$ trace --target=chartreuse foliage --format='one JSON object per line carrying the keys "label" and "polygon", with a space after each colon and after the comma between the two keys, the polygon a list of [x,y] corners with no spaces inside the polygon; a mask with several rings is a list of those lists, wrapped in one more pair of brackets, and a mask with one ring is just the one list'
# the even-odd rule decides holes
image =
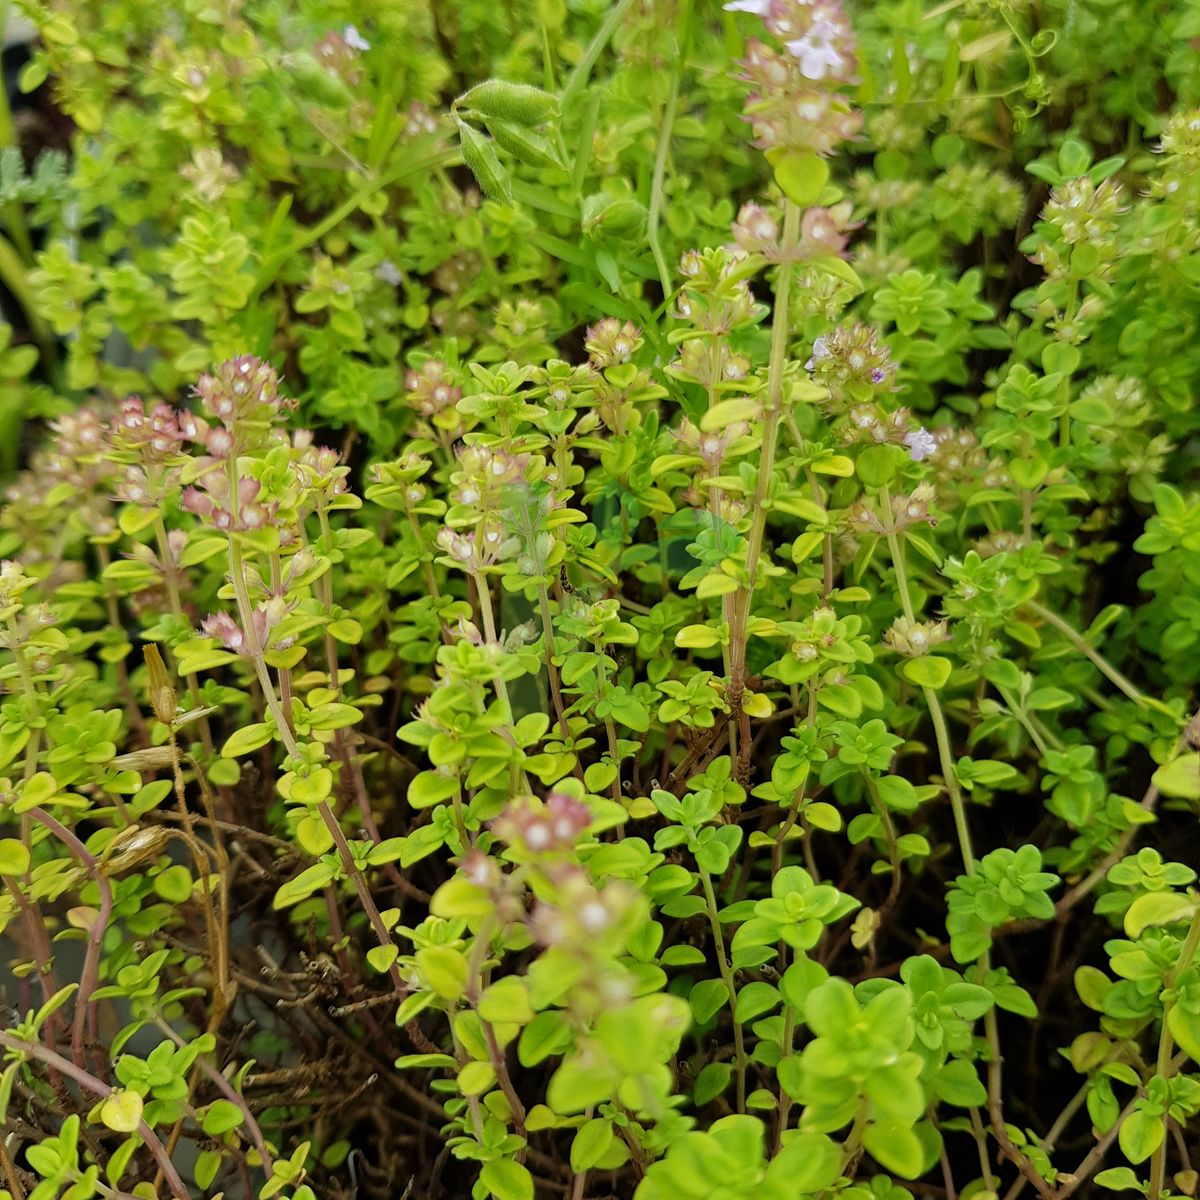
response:
{"label": "chartreuse foliage", "polygon": [[27,0],[38,38],[20,82],[45,91],[74,129],[69,155],[43,154],[0,118],[0,268],[13,322],[0,328],[0,440],[13,475],[0,521],[0,923],[8,966],[0,1044],[0,1195],[6,1200],[379,1197],[905,1200],[909,1196],[1062,1200],[1089,1187],[1191,1197],[1200,1106],[1200,927],[1194,866],[1200,801],[1200,492],[1196,491],[1200,301],[1200,10],[1194,3],[804,0],[537,2]]}

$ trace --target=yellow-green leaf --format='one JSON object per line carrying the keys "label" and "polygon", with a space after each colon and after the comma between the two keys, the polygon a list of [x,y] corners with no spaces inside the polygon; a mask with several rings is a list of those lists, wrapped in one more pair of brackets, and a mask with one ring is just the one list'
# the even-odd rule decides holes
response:
{"label": "yellow-green leaf", "polygon": [[675,636],[675,645],[680,648],[706,649],[717,645],[720,640],[717,634],[707,626],[697,624],[683,627]]}
{"label": "yellow-green leaf", "polygon": [[125,1089],[117,1089],[110,1093],[100,1106],[99,1116],[105,1126],[117,1132],[130,1133],[137,1131],[142,1119],[143,1107],[143,1099],[137,1092]]}

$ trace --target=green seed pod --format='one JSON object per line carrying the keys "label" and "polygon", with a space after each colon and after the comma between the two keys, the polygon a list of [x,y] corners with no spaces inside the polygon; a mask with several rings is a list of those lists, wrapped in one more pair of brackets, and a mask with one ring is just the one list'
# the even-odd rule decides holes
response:
{"label": "green seed pod", "polygon": [[459,101],[459,105],[489,118],[493,117],[522,126],[537,126],[551,119],[557,114],[558,102],[556,97],[532,86],[515,84],[500,80],[488,80],[470,89]]}
{"label": "green seed pod", "polygon": [[487,197],[506,206],[512,206],[512,195],[509,177],[496,154],[491,141],[467,124],[459,122],[459,130],[463,159]]}
{"label": "green seed pod", "polygon": [[528,165],[538,167],[562,165],[551,143],[545,138],[521,126],[490,118],[487,122],[488,128],[497,144]]}
{"label": "green seed pod", "polygon": [[289,61],[291,78],[295,85],[297,97],[302,100],[328,109],[341,110],[348,108],[355,98],[353,92],[341,78],[307,54],[295,54]]}
{"label": "green seed pod", "polygon": [[624,239],[640,236],[644,229],[647,217],[646,208],[633,198],[613,198],[603,194],[594,194],[584,199],[582,207],[582,228],[586,236],[598,241],[616,238]]}

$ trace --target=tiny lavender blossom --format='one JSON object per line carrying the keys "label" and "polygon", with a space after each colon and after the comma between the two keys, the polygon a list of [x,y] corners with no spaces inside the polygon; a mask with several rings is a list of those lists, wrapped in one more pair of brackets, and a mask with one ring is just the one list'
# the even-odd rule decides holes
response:
{"label": "tiny lavender blossom", "polygon": [[904,437],[904,443],[909,449],[912,461],[920,462],[932,457],[939,447],[937,439],[924,426],[910,432]]}

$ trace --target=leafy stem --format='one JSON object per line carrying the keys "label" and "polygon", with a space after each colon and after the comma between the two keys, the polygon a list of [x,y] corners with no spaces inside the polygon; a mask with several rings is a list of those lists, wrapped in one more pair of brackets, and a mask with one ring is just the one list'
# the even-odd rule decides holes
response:
{"label": "leafy stem", "polygon": [[78,990],[74,999],[75,1005],[71,1040],[72,1058],[77,1067],[83,1069],[85,1065],[83,1041],[91,994],[95,989],[99,979],[100,956],[113,908],[112,890],[97,860],[78,837],[50,814],[39,807],[30,810],[30,815],[47,829],[79,859],[97,886],[100,896],[100,905],[96,914],[89,922],[87,934],[87,947]]}
{"label": "leafy stem", "polygon": [[791,255],[799,239],[801,211],[793,202],[785,201],[779,265],[776,283],[770,352],[768,361],[767,402],[763,416],[762,445],[752,506],[751,525],[747,541],[745,585],[735,595],[730,626],[730,662],[729,703],[738,725],[737,735],[740,741],[739,768],[745,769],[750,751],[749,719],[742,706],[746,677],[747,626],[756,583],[766,524],[768,495],[773,477],[778,432],[784,405],[784,382],[791,332],[790,297],[794,265]]}
{"label": "leafy stem", "polygon": [[[1167,995],[1164,1000],[1162,1020],[1156,1063],[1156,1076],[1166,1082],[1172,1075],[1173,1036],[1169,1027],[1169,1016],[1178,999],[1172,990],[1175,982],[1190,965],[1200,944],[1200,905],[1193,910],[1188,929],[1177,963],[1165,981]],[[1162,1139],[1150,1157],[1150,1177],[1147,1200],[1160,1200],[1165,1181],[1167,1150],[1168,1143],[1167,1136],[1168,1111],[1164,1110],[1162,1119],[1164,1124]]]}
{"label": "leafy stem", "polygon": [[1160,702],[1142,693],[1131,681],[1092,646],[1087,639],[1053,611],[1030,599],[1024,606],[1063,635],[1073,647],[1083,654],[1129,699],[1141,708],[1152,708],[1174,716],[1173,712]]}
{"label": "leafy stem", "polygon": [[[87,1071],[47,1047],[23,1039],[0,1030],[0,1045],[15,1054],[39,1061],[72,1079],[86,1091],[102,1100],[111,1095],[114,1089]],[[190,1194],[157,1135],[145,1120],[140,1120],[136,1131],[155,1159],[161,1173],[176,1200],[190,1200]]]}
{"label": "leafy stem", "polygon": [[[734,1013],[737,993],[735,980],[729,961],[720,922],[718,906],[711,880],[707,872],[702,869],[698,872],[705,896],[706,906],[715,946],[720,974],[727,990],[729,1010]],[[733,1031],[735,1054],[736,1086],[736,1112],[741,1113],[745,1112],[747,1062],[742,1027],[734,1016]]]}
{"label": "leafy stem", "polygon": [[[965,871],[969,876],[975,872],[975,860],[964,798],[958,781],[952,745],[945,717],[936,690],[925,685],[922,693],[933,724],[936,742],[946,790],[949,797],[961,855]],[[886,539],[891,557],[904,616],[910,623],[916,621],[901,540],[895,528],[889,489],[886,484],[881,489],[882,520],[886,530]]]}

